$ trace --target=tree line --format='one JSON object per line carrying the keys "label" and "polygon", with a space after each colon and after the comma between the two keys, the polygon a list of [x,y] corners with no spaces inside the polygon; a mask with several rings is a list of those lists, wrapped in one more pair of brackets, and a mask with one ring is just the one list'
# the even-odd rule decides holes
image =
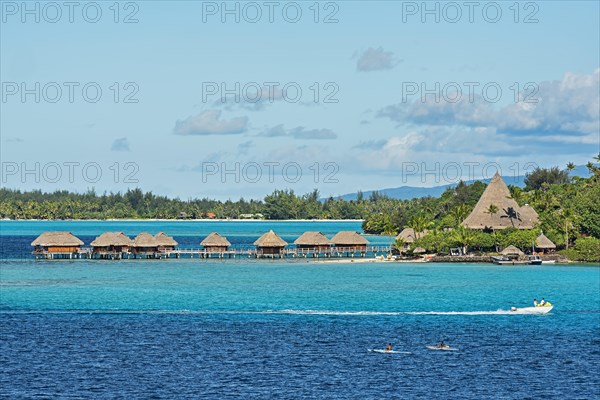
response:
{"label": "tree line", "polygon": [[[123,193],[109,193],[97,194],[93,189],[84,193],[31,191],[25,192],[4,188],[0,189],[0,218],[19,219],[198,219],[212,217],[224,219],[252,215],[271,220],[293,219],[362,219],[365,233],[389,235],[391,239],[406,227],[413,228],[417,233],[427,230],[432,232],[414,243],[431,251],[442,252],[453,246],[475,249],[492,249],[507,242],[529,246],[532,235],[541,231],[561,248],[567,249],[582,237],[600,238],[600,168],[591,162],[587,166],[590,172],[590,178],[570,177],[569,172],[575,166],[570,163],[565,171],[557,167],[546,169],[538,168],[525,177],[526,188],[509,186],[512,198],[520,205],[530,204],[540,215],[540,226],[532,233],[508,229],[501,232],[478,232],[461,228],[461,223],[471,212],[486,187],[485,183],[478,181],[470,185],[460,182],[454,187],[448,189],[438,198],[428,197],[405,200],[392,199],[374,191],[367,199],[360,191],[356,200],[348,201],[331,197],[321,200],[318,189],[300,196],[292,190],[277,190],[260,200],[217,201],[209,198],[181,200],[158,195],[135,188]],[[490,214],[499,211],[490,209]]]}

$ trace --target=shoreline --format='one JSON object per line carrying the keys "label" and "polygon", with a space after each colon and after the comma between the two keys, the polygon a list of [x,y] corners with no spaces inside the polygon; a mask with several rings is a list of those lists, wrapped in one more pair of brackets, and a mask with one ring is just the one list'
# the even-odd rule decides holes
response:
{"label": "shoreline", "polygon": [[253,219],[66,219],[62,220],[50,219],[3,219],[0,221],[23,222],[104,222],[265,222],[263,223],[272,222],[334,222],[338,223],[343,222],[363,222],[363,219],[297,219],[275,220]]}

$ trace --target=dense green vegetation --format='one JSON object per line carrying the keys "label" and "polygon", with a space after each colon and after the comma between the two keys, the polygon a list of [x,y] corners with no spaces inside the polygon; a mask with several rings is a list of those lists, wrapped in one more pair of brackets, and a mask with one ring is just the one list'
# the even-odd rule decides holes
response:
{"label": "dense green vegetation", "polygon": [[[360,192],[357,201],[348,201],[331,198],[322,201],[317,190],[300,196],[289,190],[277,190],[260,200],[218,201],[205,198],[185,200],[167,198],[137,189],[129,190],[125,193],[96,194],[93,190],[83,194],[60,191],[45,194],[40,191],[23,192],[16,190],[0,189],[0,218],[21,219],[121,219],[126,218],[173,219],[180,218],[197,219],[212,216],[219,218],[238,218],[244,215],[261,215],[268,219],[364,219],[363,228],[366,233],[383,234],[392,237],[406,227],[414,228],[418,233],[427,230],[431,232],[415,241],[413,247],[420,246],[429,251],[446,252],[452,247],[461,247],[467,250],[489,250],[510,244],[523,248],[529,248],[541,231],[571,258],[593,260],[600,250],[600,167],[588,162],[589,178],[571,177],[559,168],[537,169],[527,176],[525,189],[509,186],[512,196],[519,205],[529,204],[539,213],[540,223],[539,228],[528,232],[511,229],[493,232],[479,232],[461,228],[460,224],[471,211],[487,186],[480,181],[469,185],[460,183],[437,198],[430,197],[408,200],[391,199],[375,192],[366,200]],[[489,213],[499,212],[490,207]],[[572,169],[572,163],[566,169]]]}

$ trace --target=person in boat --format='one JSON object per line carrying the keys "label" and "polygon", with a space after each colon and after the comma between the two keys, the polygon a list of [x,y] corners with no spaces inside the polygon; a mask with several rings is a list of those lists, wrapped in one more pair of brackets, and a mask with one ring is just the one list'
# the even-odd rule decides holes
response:
{"label": "person in boat", "polygon": [[392,344],[390,343],[388,343],[385,349],[385,351],[392,351]]}
{"label": "person in boat", "polygon": [[537,299],[538,298],[534,298],[533,303],[536,308],[538,305],[539,305]]}
{"label": "person in boat", "polygon": [[445,341],[441,341],[437,346],[436,344],[436,347],[441,349],[444,348],[449,347],[448,345],[443,342]]}
{"label": "person in boat", "polygon": [[539,304],[541,306],[545,306],[546,302],[544,298],[542,298]]}

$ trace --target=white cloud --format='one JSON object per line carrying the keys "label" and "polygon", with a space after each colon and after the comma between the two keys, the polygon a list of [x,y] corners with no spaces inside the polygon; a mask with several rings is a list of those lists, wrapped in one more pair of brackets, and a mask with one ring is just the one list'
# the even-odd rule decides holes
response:
{"label": "white cloud", "polygon": [[173,131],[176,135],[217,135],[240,134],[246,132],[248,125],[248,117],[238,117],[227,120],[220,120],[221,110],[206,110],[195,116],[192,116],[182,121],[177,121]]}
{"label": "white cloud", "polygon": [[393,52],[385,51],[382,47],[374,48],[370,47],[360,55],[357,61],[357,66],[356,64],[357,71],[366,72],[390,69],[394,68],[400,61],[395,59]]}
{"label": "white cloud", "polygon": [[260,134],[260,136],[271,137],[290,137],[302,140],[318,140],[337,139],[337,134],[329,129],[307,129],[302,126],[290,129],[286,129],[282,123],[266,130]]}
{"label": "white cloud", "polygon": [[[536,93],[530,90],[520,93],[520,101],[501,107],[497,107],[480,96],[475,96],[472,102],[465,94],[458,102],[448,102],[442,97],[438,103],[431,97],[421,100],[387,106],[379,111],[378,116],[388,118],[400,124],[407,123],[435,126],[446,126],[483,127],[496,129],[498,133],[509,134],[546,136],[547,135],[580,136],[585,137],[600,131],[600,68],[588,75],[579,75],[568,73],[559,81],[545,81],[538,84]],[[537,99],[537,103],[530,101]]]}

